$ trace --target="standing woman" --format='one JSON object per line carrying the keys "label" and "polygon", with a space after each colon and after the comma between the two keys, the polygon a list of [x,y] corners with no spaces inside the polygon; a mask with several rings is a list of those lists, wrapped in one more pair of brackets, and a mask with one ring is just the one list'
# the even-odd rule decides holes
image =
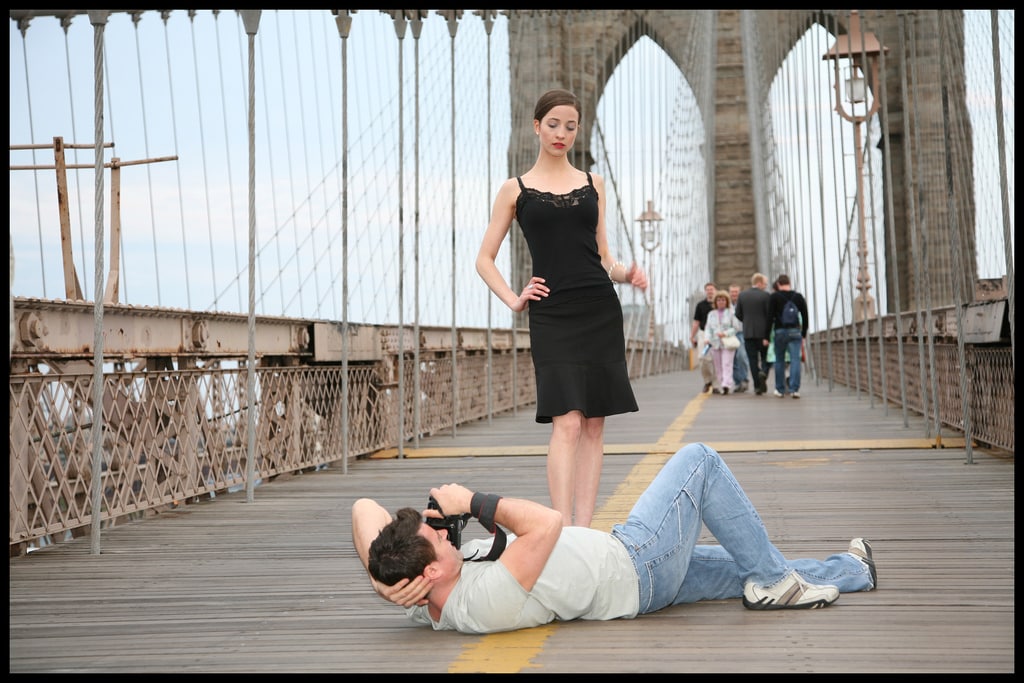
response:
{"label": "standing woman", "polygon": [[[605,189],[603,177],[576,169],[567,159],[579,129],[582,104],[572,92],[558,89],[545,92],[536,103],[533,125],[540,146],[537,161],[525,174],[505,181],[498,192],[476,262],[477,271],[489,287],[514,313],[529,309],[529,325],[537,395],[536,422],[553,424],[546,463],[551,505],[562,514],[563,525],[591,526],[603,461],[603,435],[605,416],[638,411],[627,370],[621,305],[613,283],[628,283],[642,290],[647,288],[646,274],[634,263],[627,267],[609,252],[605,222]],[[510,288],[494,262],[514,219],[518,220],[532,256],[533,275],[519,293]]]}
{"label": "standing woman", "polygon": [[731,308],[731,299],[729,293],[725,291],[717,291],[713,300],[714,308],[708,314],[705,330],[710,344],[713,363],[721,390],[715,389],[715,393],[727,394],[734,388],[733,369],[735,354],[735,348],[726,348],[726,338],[732,338],[733,345],[737,342],[736,335],[738,327]]}

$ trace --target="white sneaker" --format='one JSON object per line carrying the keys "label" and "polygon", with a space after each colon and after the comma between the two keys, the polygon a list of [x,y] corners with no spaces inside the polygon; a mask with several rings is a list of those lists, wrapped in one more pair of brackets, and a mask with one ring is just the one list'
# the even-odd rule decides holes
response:
{"label": "white sneaker", "polygon": [[873,559],[871,546],[869,540],[862,538],[853,538],[850,543],[848,552],[858,558],[862,563],[866,565],[869,571],[871,583],[871,587],[865,590],[874,590],[877,586],[877,572],[875,563]]}
{"label": "white sneaker", "polygon": [[837,600],[840,594],[837,586],[809,584],[797,572],[793,571],[786,578],[769,588],[761,586],[749,581],[744,588],[743,604],[746,608],[754,610],[802,609],[810,609],[828,606]]}
{"label": "white sneaker", "polygon": [[784,396],[785,395],[777,390],[774,390],[773,393],[774,396],[779,398],[783,398]]}

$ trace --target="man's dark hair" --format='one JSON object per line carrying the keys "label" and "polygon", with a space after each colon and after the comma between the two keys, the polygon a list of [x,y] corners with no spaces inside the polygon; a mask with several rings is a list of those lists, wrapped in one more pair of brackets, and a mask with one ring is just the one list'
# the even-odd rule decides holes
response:
{"label": "man's dark hair", "polygon": [[418,534],[423,522],[420,512],[408,506],[399,510],[394,520],[384,527],[370,545],[368,557],[368,570],[374,579],[390,587],[404,578],[412,579],[422,574],[426,566],[437,559],[434,549],[428,540]]}
{"label": "man's dark hair", "polygon": [[791,284],[790,277],[786,274],[781,274],[778,276],[777,283],[780,285],[787,285]]}

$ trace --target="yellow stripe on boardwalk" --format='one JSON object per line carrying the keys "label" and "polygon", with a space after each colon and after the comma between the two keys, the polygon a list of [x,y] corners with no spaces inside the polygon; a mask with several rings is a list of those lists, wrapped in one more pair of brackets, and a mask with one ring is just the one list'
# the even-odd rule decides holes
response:
{"label": "yellow stripe on boardwalk", "polygon": [[499,633],[482,636],[478,642],[465,647],[462,654],[448,669],[448,673],[517,673],[538,666],[531,663],[534,657],[541,651],[545,641],[554,632],[557,622],[542,626],[524,630]]}

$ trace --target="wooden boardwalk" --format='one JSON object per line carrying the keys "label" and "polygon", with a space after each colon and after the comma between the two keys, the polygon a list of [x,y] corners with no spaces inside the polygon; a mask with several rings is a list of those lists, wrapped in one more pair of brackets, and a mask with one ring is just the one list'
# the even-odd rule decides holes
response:
{"label": "wooden boardwalk", "polygon": [[[595,526],[606,528],[623,517],[658,465],[682,444],[703,440],[719,449],[757,507],[778,547],[788,556],[821,556],[846,549],[850,537],[871,539],[880,577],[877,591],[843,595],[833,607],[811,611],[752,612],[733,600],[679,606],[632,620],[561,623],[514,633],[475,637],[413,626],[397,608],[375,596],[351,546],[349,510],[356,497],[372,496],[390,508],[425,506],[429,486],[456,480],[474,489],[547,501],[544,453],[549,427],[534,423],[532,409],[461,427],[404,449],[402,460],[387,452],[349,465],[275,480],[257,487],[253,504],[241,492],[103,531],[100,555],[91,555],[89,537],[10,559],[10,672],[256,672],[629,672],[995,672],[1014,673],[1014,455],[974,449],[970,464],[960,435],[926,438],[922,421],[840,387],[817,386],[807,377],[800,401],[748,394],[725,396],[701,395],[699,373],[683,372],[635,381],[641,412],[608,419],[604,473]],[[464,532],[467,538],[483,532],[473,521]]]}

